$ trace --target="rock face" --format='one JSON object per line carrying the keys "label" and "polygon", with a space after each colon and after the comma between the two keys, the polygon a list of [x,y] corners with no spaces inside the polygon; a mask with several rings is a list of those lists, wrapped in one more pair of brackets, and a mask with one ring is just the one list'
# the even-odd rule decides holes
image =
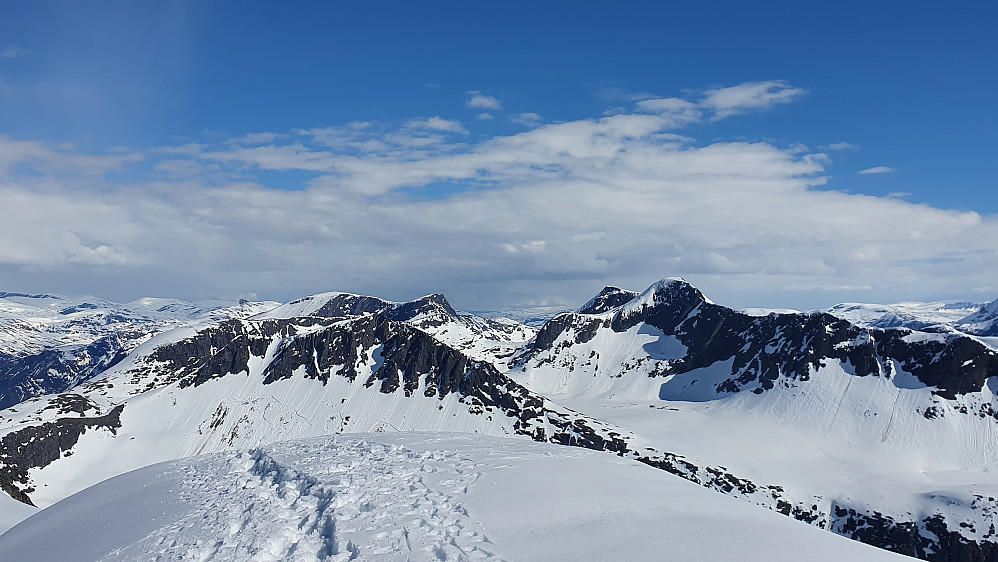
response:
{"label": "rock face", "polygon": [[[408,398],[423,387],[422,396],[442,399],[453,392],[470,404],[504,410],[511,418],[520,419],[521,406],[540,407],[536,398],[523,403],[529,393],[486,362],[476,361],[418,329],[390,318],[394,311],[361,315],[348,321],[301,325],[292,320],[239,321],[231,320],[201,331],[189,338],[156,348],[150,358],[159,371],[170,374],[157,383],[176,384],[181,388],[196,387],[215,378],[250,372],[250,363],[253,357],[265,357],[261,384],[266,385],[300,375],[325,386],[331,376],[343,377],[354,383],[359,377],[365,387],[373,388],[384,394],[391,394],[401,389]],[[369,364],[372,349],[375,355]]]}
{"label": "rock face", "polygon": [[638,293],[627,291],[614,287],[605,287],[600,293],[578,310],[578,314],[601,314],[619,307],[637,297]]}
{"label": "rock face", "polygon": [[[988,377],[998,374],[998,352],[977,340],[959,333],[921,334],[908,329],[880,329],[862,328],[828,313],[771,314],[764,317],[753,316],[709,302],[698,289],[683,281],[669,280],[657,284],[644,293],[622,302],[629,294],[608,287],[578,313],[560,315],[545,325],[517,361],[521,367],[558,353],[555,347],[558,341],[565,348],[588,342],[602,329],[620,334],[640,325],[650,326],[673,338],[685,348],[685,354],[656,362],[648,375],[664,377],[682,375],[731,360],[730,375],[717,382],[712,389],[717,396],[747,391],[758,394],[772,389],[778,380],[806,381],[814,370],[830,360],[848,364],[856,376],[892,375],[896,366],[910,373],[940,397],[952,399],[959,395],[980,391]],[[573,342],[563,342],[563,336],[571,331]]]}
{"label": "rock face", "polygon": [[[44,467],[61,458],[70,456],[81,435],[88,431],[107,430],[113,433],[121,426],[120,417],[123,406],[119,405],[103,416],[87,417],[81,413],[81,417],[65,417],[49,422],[27,427],[7,434],[0,439],[0,488],[14,499],[32,505],[29,495],[35,489],[31,486],[28,470],[32,468]],[[62,395],[63,400],[74,395]]]}
{"label": "rock face", "polygon": [[[614,453],[655,467],[718,492],[739,497],[794,518],[872,545],[929,560],[998,560],[995,494],[927,495],[913,499],[917,507],[826,492],[820,479],[796,478],[792,485],[728,462],[723,448],[702,459],[648,434],[663,414],[692,415],[684,404],[718,403],[731,413],[749,409],[728,424],[772,415],[820,436],[842,425],[847,439],[875,449],[897,443],[940,457],[968,455],[975,471],[998,467],[988,443],[998,443],[998,404],[995,399],[998,353],[982,340],[954,330],[863,327],[826,312],[754,316],[715,304],[682,279],[665,279],[641,293],[607,287],[577,311],[558,315],[536,330],[511,321],[458,314],[440,294],[401,304],[347,293],[319,294],[253,315],[220,318],[160,334],[123,358],[117,353],[72,384],[71,392],[34,398],[0,412],[0,488],[19,501],[36,504],[42,489],[72,493],[81,475],[99,479],[160,460],[304,436],[385,430],[460,431],[515,436]],[[642,416],[603,419],[600,411],[581,408],[605,403],[615,407],[642,406]],[[113,466],[92,461],[96,458],[115,458]],[[654,421],[651,425],[628,425],[638,418]]]}

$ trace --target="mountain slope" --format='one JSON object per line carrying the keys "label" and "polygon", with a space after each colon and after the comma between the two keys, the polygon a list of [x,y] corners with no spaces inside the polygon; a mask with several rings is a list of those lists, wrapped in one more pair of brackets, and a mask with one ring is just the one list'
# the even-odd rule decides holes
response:
{"label": "mountain slope", "polygon": [[967,316],[979,310],[982,305],[974,302],[957,301],[928,303],[908,302],[889,305],[882,305],[858,303],[843,303],[821,311],[845,319],[858,326],[884,329],[893,328],[905,328],[916,330],[955,328]]}
{"label": "mountain slope", "polygon": [[74,299],[57,295],[0,292],[0,409],[8,408],[26,400],[43,394],[64,392],[112,367],[142,342],[156,334],[177,327],[215,321],[226,318],[249,316],[274,307],[277,303],[243,301],[238,304],[213,301],[191,303],[170,299],[144,298],[125,305],[93,298]]}
{"label": "mountain slope", "polygon": [[666,279],[622,304],[629,294],[609,287],[602,295],[623,295],[616,301],[553,318],[519,356],[510,377],[538,393],[702,465],[720,466],[763,489],[762,483],[781,487],[779,499],[760,492],[742,493],[747,499],[853,538],[922,558],[945,560],[955,552],[972,552],[986,560],[997,556],[993,526],[997,480],[990,474],[998,464],[998,403],[995,398],[998,358],[994,349],[962,333],[863,328],[825,313],[749,315],[714,304],[682,279]]}
{"label": "mountain slope", "polygon": [[44,507],[104,479],[156,462],[309,436],[415,430],[509,436],[610,452],[862,542],[931,560],[998,560],[995,531],[998,452],[997,352],[979,338],[957,332],[863,327],[824,312],[752,315],[717,305],[682,279],[666,279],[639,293],[608,287],[577,312],[558,315],[536,331],[517,323],[459,314],[438,294],[404,304],[339,292],[316,295],[256,315],[185,326],[152,337],[103,374],[65,394],[37,398],[0,412],[0,488],[17,499]]}
{"label": "mountain slope", "polygon": [[956,327],[965,332],[981,336],[994,337],[998,337],[998,298],[996,300],[984,305],[979,310],[956,322]]}
{"label": "mountain slope", "polygon": [[639,464],[592,452],[514,440],[462,435],[409,433],[342,436],[279,443],[249,451],[222,453],[156,465],[106,481],[57,504],[0,536],[0,550],[10,558],[40,561],[147,560],[152,554],[165,559],[230,560],[433,560],[659,560],[668,551],[668,560],[829,561],[851,558],[872,561],[903,560],[899,556],[838,537],[708,491]]}

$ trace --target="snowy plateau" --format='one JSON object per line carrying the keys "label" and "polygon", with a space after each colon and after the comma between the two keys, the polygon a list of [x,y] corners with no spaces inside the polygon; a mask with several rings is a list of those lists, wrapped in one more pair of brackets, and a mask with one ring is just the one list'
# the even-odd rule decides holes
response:
{"label": "snowy plateau", "polygon": [[608,287],[576,311],[543,310],[459,313],[439,294],[401,303],[346,293],[323,293],[289,303],[205,302],[148,299],[122,304],[87,298],[0,292],[0,531],[0,560],[838,560],[869,560],[998,561],[998,303],[845,304],[810,312],[729,309],[713,302],[684,280],[670,277],[639,293]]}

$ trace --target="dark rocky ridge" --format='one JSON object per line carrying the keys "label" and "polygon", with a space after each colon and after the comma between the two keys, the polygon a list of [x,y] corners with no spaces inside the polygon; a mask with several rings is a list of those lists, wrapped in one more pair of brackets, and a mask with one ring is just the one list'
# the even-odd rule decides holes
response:
{"label": "dark rocky ridge", "polygon": [[70,456],[81,435],[90,430],[103,429],[115,433],[121,426],[120,415],[124,406],[120,405],[103,415],[94,417],[68,417],[37,425],[29,426],[7,434],[0,441],[0,488],[13,498],[29,505],[34,505],[31,501],[29,495],[35,489],[31,486],[28,474],[28,469],[46,466],[64,456]]}
{"label": "dark rocky ridge", "polygon": [[606,286],[599,294],[589,301],[578,310],[578,314],[601,314],[610,311],[623,305],[637,297],[639,293],[624,290],[614,287]]}
{"label": "dark rocky ridge", "polygon": [[731,377],[716,386],[716,393],[733,393],[745,390],[760,393],[773,388],[778,378],[807,381],[811,372],[828,360],[838,360],[850,365],[857,376],[892,374],[892,359],[927,386],[936,386],[935,394],[950,400],[958,395],[980,391],[988,377],[998,375],[998,353],[971,337],[956,333],[940,334],[938,338],[905,339],[914,333],[907,329],[866,329],[826,313],[771,314],[764,317],[753,316],[709,302],[694,286],[684,282],[674,281],[658,285],[649,306],[618,305],[612,316],[602,318],[580,313],[560,315],[546,324],[518,361],[520,367],[542,353],[551,351],[555,341],[570,328],[574,332],[576,344],[588,342],[600,328],[621,332],[642,323],[655,327],[667,335],[674,336],[688,349],[688,354],[676,361],[671,361],[652,376],[682,375],[733,358]]}
{"label": "dark rocky ridge", "polygon": [[[408,321],[422,314],[440,314],[457,318],[458,314],[441,294],[428,295],[412,301],[401,303],[390,302],[376,297],[355,295],[346,293],[339,293],[331,296],[320,295],[292,301],[288,306],[302,303],[312,299],[325,298],[323,305],[307,316],[327,319],[348,318],[375,313],[381,313],[396,321]],[[268,317],[269,313],[265,313],[260,317]]]}

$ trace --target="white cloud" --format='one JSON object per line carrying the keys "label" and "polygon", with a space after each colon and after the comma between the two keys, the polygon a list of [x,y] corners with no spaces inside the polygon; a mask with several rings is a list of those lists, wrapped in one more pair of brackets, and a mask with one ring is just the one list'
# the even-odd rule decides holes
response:
{"label": "white cloud", "polygon": [[522,114],[512,115],[509,117],[510,121],[531,128],[538,126],[543,120],[542,116],[533,112],[520,113]]}
{"label": "white cloud", "polygon": [[[992,267],[998,257],[998,221],[995,217],[915,205],[894,197],[873,197],[819,189],[831,160],[797,145],[721,141],[702,143],[675,133],[689,107],[677,101],[646,100],[637,112],[537,126],[519,133],[472,142],[457,122],[438,117],[400,123],[352,123],[337,127],[297,130],[260,147],[228,143],[182,145],[135,153],[89,155],[69,147],[0,138],[0,286],[124,298],[150,293],[189,297],[256,292],[264,298],[286,299],[323,290],[350,290],[402,300],[441,290],[459,307],[478,309],[531,302],[583,302],[607,283],[638,289],[663,276],[684,275],[723,304],[805,307],[831,304],[830,299],[964,298],[969,291],[990,289],[998,295]],[[155,170],[144,181],[138,168],[132,184],[111,184],[102,172],[123,167],[143,156]],[[258,169],[310,173],[311,181],[292,173],[294,185],[267,174],[266,186],[253,176]]]}
{"label": "white cloud", "polygon": [[463,134],[468,132],[458,121],[444,119],[438,116],[434,116],[427,119],[422,119],[412,120],[407,123],[409,127],[415,129],[421,129]]}
{"label": "white cloud", "polygon": [[878,166],[859,171],[857,174],[862,175],[880,174],[891,173],[897,171],[893,168],[882,166]]}
{"label": "white cloud", "polygon": [[495,118],[490,113],[486,112],[481,112],[477,117],[477,119],[482,120],[492,120]]}
{"label": "white cloud", "polygon": [[495,97],[485,95],[478,91],[469,91],[467,93],[470,97],[466,103],[466,107],[470,108],[488,110],[501,110],[502,105],[499,99]]}
{"label": "white cloud", "polygon": [[717,120],[730,116],[755,110],[767,110],[776,105],[788,103],[796,100],[805,93],[804,89],[793,87],[784,80],[774,80],[761,82],[747,83],[736,86],[708,90],[700,104],[704,108],[713,112],[713,119]]}
{"label": "white cloud", "polygon": [[856,150],[860,149],[860,146],[852,143],[844,142],[836,142],[838,143],[833,143],[826,146],[825,149],[834,151],[851,150]]}
{"label": "white cloud", "polygon": [[0,59],[12,59],[16,57],[21,56],[27,55],[29,51],[20,47],[16,45],[11,45],[0,51]]}
{"label": "white cloud", "polygon": [[35,141],[18,141],[0,133],[0,179],[13,172],[14,165],[33,170],[39,169],[44,170],[51,174],[63,177],[67,174],[86,175],[102,174],[108,171],[121,168],[127,164],[144,160],[144,155],[134,152],[123,152],[116,150],[107,154],[88,154],[73,151],[72,145],[50,145]]}
{"label": "white cloud", "polygon": [[658,98],[640,101],[636,104],[636,108],[640,111],[644,112],[655,113],[669,119],[671,127],[680,127],[700,121],[702,117],[702,112],[698,105],[688,101],[676,98]]}

